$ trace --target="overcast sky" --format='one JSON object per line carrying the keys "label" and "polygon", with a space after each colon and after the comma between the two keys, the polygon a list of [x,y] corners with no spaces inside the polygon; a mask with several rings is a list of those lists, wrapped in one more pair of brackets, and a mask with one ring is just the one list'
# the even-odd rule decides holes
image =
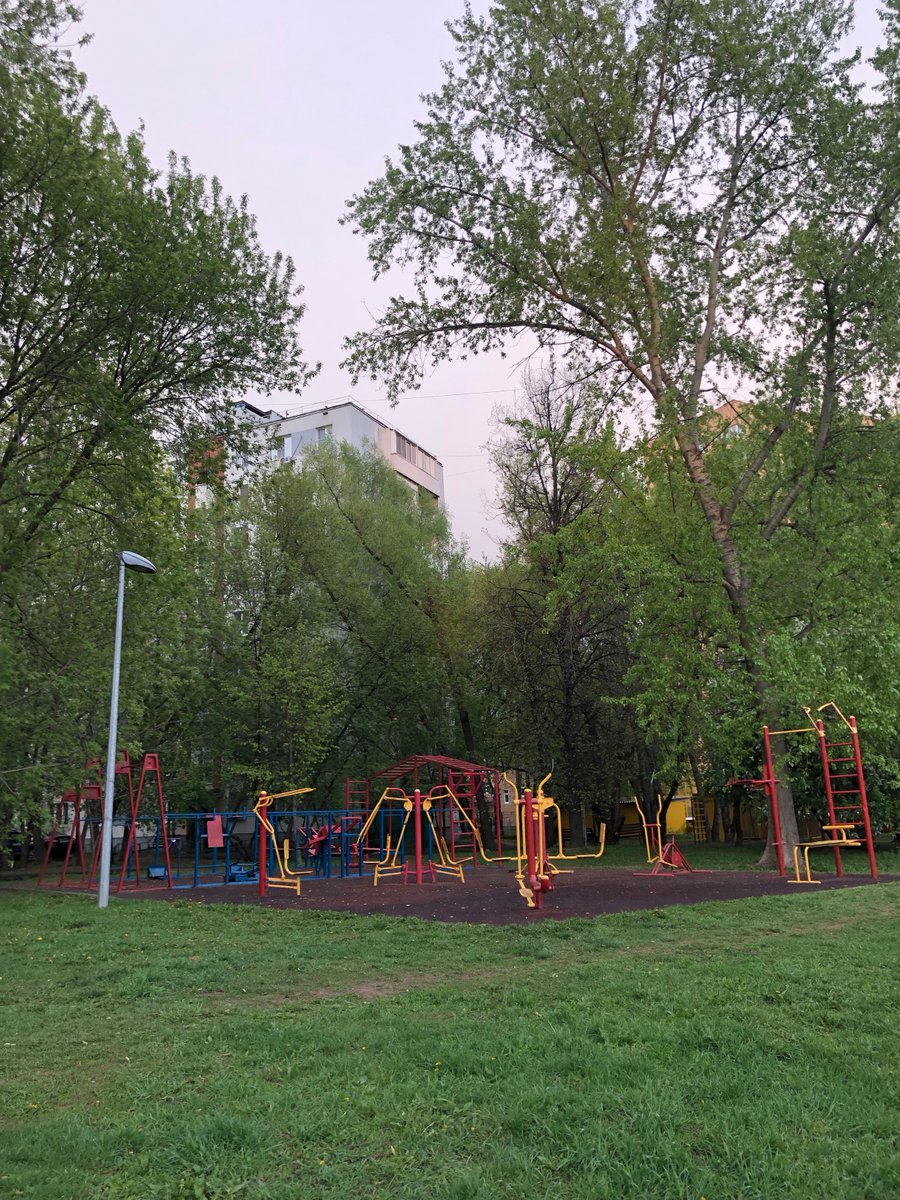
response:
{"label": "overcast sky", "polygon": [[[372,283],[364,242],[337,224],[347,199],[382,171],[384,158],[413,136],[412,122],[422,114],[421,93],[437,88],[452,45],[443,23],[463,12],[460,0],[152,0],[81,0],[91,44],[77,55],[92,90],[107,107],[123,133],[143,122],[150,161],[163,168],[170,149],[189,158],[195,171],[219,177],[230,195],[248,193],[264,248],[291,255],[304,288],[307,313],[301,325],[301,341],[309,361],[322,361],[322,372],[296,404],[303,407],[350,395],[444,461],[447,502],[457,534],[465,535],[475,556],[493,556],[502,527],[492,511],[493,485],[485,448],[495,407],[511,403],[520,372],[512,360],[486,359],[440,367],[417,394],[392,409],[369,383],[353,389],[339,366],[342,338],[370,323],[368,310],[377,312],[393,281]],[[858,39],[870,53],[877,40],[877,0],[857,0]],[[291,399],[278,396],[272,406],[286,410]],[[487,0],[472,0],[475,12],[487,10]]]}

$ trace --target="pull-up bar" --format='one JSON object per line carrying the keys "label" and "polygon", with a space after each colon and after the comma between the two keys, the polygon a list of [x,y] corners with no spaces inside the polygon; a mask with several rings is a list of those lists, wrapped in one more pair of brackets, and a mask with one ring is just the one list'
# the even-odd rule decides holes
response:
{"label": "pull-up bar", "polygon": [[808,727],[790,729],[768,729],[770,736],[787,735],[803,733],[816,733],[817,731],[813,725]]}
{"label": "pull-up bar", "polygon": [[[773,838],[781,876],[786,874],[777,789],[780,780],[775,776],[771,742],[771,737],[795,734],[814,734],[819,743],[829,820],[827,828],[834,830],[842,823],[839,819],[842,813],[860,811],[853,825],[863,827],[872,878],[878,878],[856,721],[855,717],[847,718],[832,699],[817,708],[817,714],[831,708],[850,732],[850,740],[827,743],[823,718],[814,716],[811,706],[802,706],[810,725],[806,727],[776,730],[763,725],[763,777],[756,779],[731,779],[729,784],[764,788],[770,806]],[[841,839],[835,838],[828,843],[834,846],[836,872],[839,876],[843,873],[840,852]],[[852,755],[844,754],[833,760],[831,752],[840,747],[852,747]],[[833,788],[833,780],[852,780],[855,786]],[[858,796],[857,802],[847,803],[848,797]],[[839,805],[835,805],[835,797],[845,798]],[[853,770],[844,769],[847,764],[852,764]]]}

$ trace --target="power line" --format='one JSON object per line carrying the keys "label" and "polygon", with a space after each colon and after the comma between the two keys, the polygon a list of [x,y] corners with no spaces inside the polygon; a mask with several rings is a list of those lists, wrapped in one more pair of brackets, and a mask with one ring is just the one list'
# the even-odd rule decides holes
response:
{"label": "power line", "polygon": [[[416,393],[397,397],[396,402],[402,401],[451,398],[459,398],[506,394],[515,394],[518,389],[513,388],[473,391],[467,391],[452,393],[428,394]],[[357,403],[362,405],[374,403],[395,403],[388,397],[369,397],[357,401],[354,396],[346,394],[333,397],[327,400],[315,402],[307,401],[299,401],[295,404],[286,404],[285,408],[293,408],[300,407],[312,411],[338,403],[349,402]]]}
{"label": "power line", "polygon": [[[454,393],[430,394],[415,393],[407,396],[400,396],[395,399],[399,400],[451,398],[514,393],[519,389],[515,388],[507,388],[505,389],[495,389],[479,391],[467,391]],[[369,402],[390,402],[389,398],[385,397],[372,398]]]}

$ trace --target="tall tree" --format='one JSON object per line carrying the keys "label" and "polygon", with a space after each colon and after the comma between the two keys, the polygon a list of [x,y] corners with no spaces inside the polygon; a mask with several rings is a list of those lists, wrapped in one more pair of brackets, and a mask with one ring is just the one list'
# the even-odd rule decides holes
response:
{"label": "tall tree", "polygon": [[188,463],[202,439],[230,424],[231,399],[248,389],[299,388],[308,376],[295,336],[302,309],[296,302],[293,266],[288,259],[263,253],[246,199],[234,202],[217,183],[194,175],[186,161],[172,157],[164,181],[149,166],[139,134],[121,138],[101,105],[88,96],[66,53],[52,44],[77,9],[48,0],[3,0],[0,10],[0,272],[0,568],[7,579],[41,553],[42,538],[68,506],[81,505],[114,514],[118,496],[153,479],[152,441],[162,438]]}
{"label": "tall tree", "polygon": [[[575,372],[602,374],[622,404],[645,402],[652,425],[668,443],[702,514],[759,718],[774,725],[780,719],[763,632],[758,625],[755,571],[775,541],[791,537],[791,512],[828,467],[836,414],[859,406],[874,380],[889,378],[900,352],[896,334],[900,173],[896,86],[897,6],[890,4],[885,47],[874,63],[886,83],[880,100],[867,102],[839,48],[853,16],[850,0],[651,0],[637,7],[622,0],[497,0],[486,17],[467,14],[450,27],[457,53],[411,144],[349,206],[348,221],[366,238],[376,274],[397,263],[415,271],[414,293],[391,301],[374,328],[349,340],[351,370],[385,379],[392,394],[415,385],[428,364],[454,353],[490,351],[526,330],[557,351]],[[764,417],[742,474],[717,480],[703,438],[704,410],[739,382]],[[788,844],[798,838],[791,796],[782,790],[782,829]],[[791,470],[771,470],[775,448]]]}
{"label": "tall tree", "polygon": [[122,138],[75,68],[68,49],[79,9],[61,0],[0,0],[0,658],[0,826],[43,805],[100,740],[108,688],[116,552],[127,538],[166,567],[165,588],[144,588],[128,610],[128,621],[147,635],[143,641],[127,638],[125,667],[138,665],[139,674],[122,698],[123,741],[166,741],[189,761],[187,723],[175,697],[194,693],[200,653],[185,655],[180,639],[201,648],[202,580],[183,521],[184,481],[208,447],[231,423],[231,399],[249,389],[298,388],[309,376],[296,337],[301,314],[291,261],[262,251],[246,198],[235,201],[173,156],[163,178],[150,167],[139,133]]}
{"label": "tall tree", "polygon": [[[602,546],[607,494],[616,497],[596,468],[613,435],[589,387],[563,378],[552,370],[525,372],[524,396],[514,415],[505,419],[506,437],[495,445],[494,457],[500,480],[500,506],[514,535],[501,568],[486,574],[486,651],[494,686],[504,692],[505,759],[536,772],[554,766],[554,792],[568,812],[574,842],[583,843],[590,810],[601,810],[606,820],[616,807],[641,739],[627,704],[625,678],[630,658],[625,637],[628,615],[622,600],[622,582],[609,555],[602,563],[584,548]],[[580,452],[586,442],[596,447],[592,463]]]}

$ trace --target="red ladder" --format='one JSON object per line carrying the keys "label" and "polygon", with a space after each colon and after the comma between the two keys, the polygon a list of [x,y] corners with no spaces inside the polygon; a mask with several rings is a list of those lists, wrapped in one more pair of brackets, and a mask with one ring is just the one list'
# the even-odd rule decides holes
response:
{"label": "red ladder", "polygon": [[357,806],[368,812],[370,808],[370,788],[368,779],[359,780],[347,778],[345,782],[345,806],[348,811],[354,808],[354,800]]}
{"label": "red ladder", "polygon": [[[872,878],[877,879],[877,870],[864,775],[856,719],[853,715],[845,721],[850,733],[850,741],[827,742],[824,721],[817,719],[815,724],[818,735],[830,824],[852,824],[863,829]],[[843,875],[840,848],[835,844],[834,853],[837,876]],[[834,755],[834,751],[848,750],[852,753]]]}
{"label": "red ladder", "polygon": [[485,773],[474,771],[455,771],[450,767],[447,778],[447,785],[456,797],[460,805],[469,816],[472,826],[460,820],[457,826],[457,814],[450,809],[448,813],[450,838],[448,838],[451,856],[456,861],[458,848],[471,854],[472,867],[478,864],[478,847],[476,835],[472,827],[478,828],[478,817],[476,801],[478,789],[484,785]]}

